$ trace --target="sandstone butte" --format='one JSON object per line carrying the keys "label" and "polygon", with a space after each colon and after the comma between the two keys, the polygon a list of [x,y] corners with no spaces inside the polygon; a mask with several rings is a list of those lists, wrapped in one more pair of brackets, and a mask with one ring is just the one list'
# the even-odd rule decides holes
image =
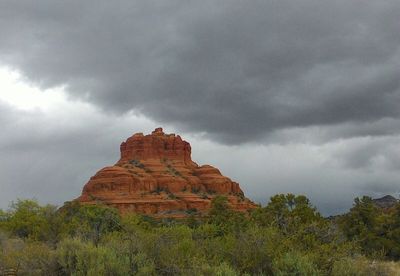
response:
{"label": "sandstone butte", "polygon": [[83,204],[95,204],[100,202],[117,208],[122,213],[134,212],[159,217],[184,217],[190,214],[205,215],[211,206],[211,200],[217,195],[225,195],[232,210],[244,212],[257,206],[244,196],[239,184],[222,175],[218,169],[209,165],[200,166],[191,160],[191,146],[178,135],[172,134],[165,134],[161,128],[157,128],[149,135],[144,135],[140,133],[135,134],[122,143],[120,147],[121,157],[115,165],[103,168],[92,177],[83,188],[82,194],[77,200]]}

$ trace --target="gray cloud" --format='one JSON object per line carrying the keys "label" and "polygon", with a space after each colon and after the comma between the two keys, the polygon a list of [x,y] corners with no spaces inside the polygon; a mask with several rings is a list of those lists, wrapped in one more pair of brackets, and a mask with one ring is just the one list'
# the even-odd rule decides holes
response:
{"label": "gray cloud", "polygon": [[[366,1],[346,0],[331,1],[309,0],[251,1],[228,0],[212,1],[34,1],[0,1],[0,63],[21,71],[28,81],[43,88],[64,85],[72,107],[49,113],[42,111],[20,111],[0,102],[0,152],[1,208],[17,197],[36,197],[44,202],[59,203],[77,196],[86,180],[103,166],[114,163],[118,156],[119,143],[134,132],[148,132],[158,125],[165,125],[168,132],[179,132],[192,143],[194,159],[200,163],[210,163],[221,168],[222,172],[240,182],[247,195],[253,199],[264,203],[275,193],[305,193],[325,213],[341,212],[351,205],[352,198],[365,194],[376,196],[399,193],[400,135],[400,81],[399,77],[400,41],[398,30],[399,0]],[[87,102],[86,106],[76,105],[75,100]]]}
{"label": "gray cloud", "polygon": [[[353,138],[353,139],[338,141],[316,145],[300,143],[260,145],[222,146],[201,140],[196,142],[193,151],[194,158],[201,163],[210,163],[219,167],[223,173],[240,182],[245,194],[255,201],[263,204],[267,203],[270,197],[279,193],[287,193],[304,194],[313,202],[324,215],[343,213],[351,207],[355,197],[366,195],[374,197],[380,197],[384,195],[391,194],[397,197],[400,195],[400,171],[386,166],[348,166],[348,157],[344,156],[346,149],[352,149],[354,145],[358,143],[366,145],[365,138]],[[395,140],[386,139],[386,143],[392,147]],[[377,144],[374,137],[371,144]],[[396,157],[400,157],[399,150]]]}
{"label": "gray cloud", "polygon": [[398,76],[400,60],[400,37],[398,31],[399,2],[394,0],[376,1],[319,1],[315,0],[285,1],[254,1],[250,3],[243,1],[112,1],[69,1],[65,2],[43,1],[5,1],[0,4],[0,61],[22,70],[30,80],[45,87],[64,84],[72,97],[78,97],[96,104],[109,112],[123,113],[130,110],[136,110],[157,121],[171,123],[185,131],[204,132],[223,143],[236,143],[262,141],[272,132],[295,127],[325,126],[353,123],[371,123],[387,118],[399,119],[400,83]]}
{"label": "gray cloud", "polygon": [[[399,195],[400,171],[393,165],[400,164],[399,136],[373,137],[364,137],[332,141],[328,143],[303,143],[300,137],[296,143],[288,141],[283,144],[256,145],[250,144],[237,146],[217,144],[198,134],[181,133],[183,138],[192,143],[193,159],[200,164],[211,164],[221,169],[222,173],[239,182],[246,195],[255,201],[265,204],[271,196],[277,193],[306,194],[325,215],[343,212],[351,206],[353,197],[364,195],[379,196],[387,194]],[[148,133],[158,124],[145,118],[129,114],[122,116],[105,114],[100,110],[92,106],[69,102],[54,111],[20,111],[0,102],[0,122],[2,126],[2,134],[0,138],[0,208],[6,208],[10,201],[19,198],[36,198],[42,203],[51,203],[59,205],[78,196],[83,186],[96,171],[105,166],[113,164],[119,157],[119,143],[134,132],[142,131]],[[166,126],[165,132],[176,132],[174,128]],[[310,130],[298,130],[302,135]],[[300,136],[292,133],[284,136]],[[380,160],[380,162],[369,162],[368,160]],[[315,131],[310,136],[317,136]],[[307,137],[303,141],[311,141]]]}
{"label": "gray cloud", "polygon": [[6,208],[10,201],[20,198],[35,198],[44,203],[61,204],[65,201],[74,199],[79,195],[83,186],[94,173],[102,167],[114,164],[119,157],[119,145],[123,138],[131,135],[132,129],[149,131],[156,125],[148,119],[131,116],[124,116],[115,123],[115,118],[107,117],[89,106],[83,106],[75,105],[73,111],[60,109],[60,112],[44,112],[39,110],[29,111],[16,110],[0,101],[0,121],[2,128],[2,134],[0,138],[0,185],[1,189],[0,198],[0,208]]}
{"label": "gray cloud", "polygon": [[[343,167],[351,169],[378,170],[387,172],[400,170],[400,136],[386,136],[375,138],[367,137],[356,139],[350,139],[336,148],[335,152],[331,155],[344,166]],[[397,185],[400,187],[400,178]]]}

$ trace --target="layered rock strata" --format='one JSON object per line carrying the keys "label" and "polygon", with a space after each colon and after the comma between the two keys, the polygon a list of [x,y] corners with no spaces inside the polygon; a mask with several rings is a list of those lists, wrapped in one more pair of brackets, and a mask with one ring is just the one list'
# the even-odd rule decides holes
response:
{"label": "layered rock strata", "polygon": [[184,217],[191,213],[199,214],[206,213],[211,205],[211,199],[217,195],[225,195],[232,209],[243,212],[257,206],[246,198],[237,183],[222,175],[218,169],[208,165],[199,166],[191,160],[191,146],[178,135],[172,134],[165,134],[161,128],[157,128],[149,135],[144,135],[140,133],[135,134],[120,145],[121,158],[115,165],[103,168],[94,175],[83,188],[82,194],[77,200],[84,204],[93,204],[100,202],[116,207],[123,213],[134,212],[160,217]]}

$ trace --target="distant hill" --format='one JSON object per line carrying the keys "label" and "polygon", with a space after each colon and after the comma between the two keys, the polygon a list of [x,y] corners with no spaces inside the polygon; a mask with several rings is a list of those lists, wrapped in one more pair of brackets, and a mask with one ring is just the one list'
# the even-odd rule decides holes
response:
{"label": "distant hill", "polygon": [[399,200],[394,197],[390,195],[387,195],[380,198],[374,199],[373,200],[374,204],[379,207],[382,208],[387,209],[392,207],[396,205],[399,201]]}

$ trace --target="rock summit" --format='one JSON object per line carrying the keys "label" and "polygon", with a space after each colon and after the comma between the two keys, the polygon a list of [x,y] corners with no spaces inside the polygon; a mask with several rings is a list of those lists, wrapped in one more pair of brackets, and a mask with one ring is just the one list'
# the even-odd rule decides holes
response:
{"label": "rock summit", "polygon": [[147,135],[140,133],[135,134],[120,145],[121,157],[115,165],[103,168],[92,177],[83,188],[82,194],[77,200],[83,204],[95,204],[100,202],[118,208],[122,213],[133,212],[151,215],[157,217],[184,217],[190,214],[205,214],[211,206],[211,199],[218,195],[226,196],[232,209],[244,212],[257,206],[244,196],[239,184],[222,175],[218,169],[209,165],[200,166],[191,160],[191,146],[178,135],[172,134],[165,134],[161,128],[157,128],[151,134]]}

